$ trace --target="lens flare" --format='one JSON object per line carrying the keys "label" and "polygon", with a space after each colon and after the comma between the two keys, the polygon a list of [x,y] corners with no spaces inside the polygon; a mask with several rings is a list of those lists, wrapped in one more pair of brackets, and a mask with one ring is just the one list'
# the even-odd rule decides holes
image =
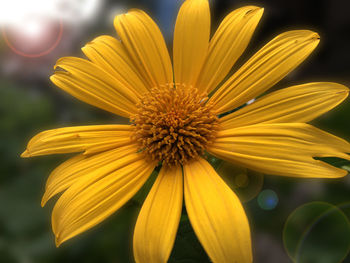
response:
{"label": "lens flare", "polygon": [[63,24],[71,27],[80,26],[85,23],[91,22],[95,19],[97,14],[102,6],[103,0],[81,0],[77,1],[65,0],[12,0],[10,1],[0,1],[0,23],[3,39],[12,51],[19,55],[32,58],[39,57],[46,55],[53,51],[58,45],[62,37],[63,29]]}
{"label": "lens flare", "polygon": [[338,263],[342,262],[348,254],[350,247],[350,222],[341,209],[331,204],[322,202],[312,202],[299,207],[292,212],[286,221],[283,232],[283,242],[288,255],[295,262],[301,263],[316,262],[331,262]]}
{"label": "lens flare", "polygon": [[63,25],[62,21],[49,21],[36,17],[35,17],[21,21],[21,23],[15,23],[10,26],[2,27],[2,35],[4,40],[10,49],[15,53],[22,56],[31,58],[40,57],[48,54],[54,50],[57,47],[61,40],[63,32]]}
{"label": "lens flare", "polygon": [[31,37],[38,37],[42,31],[42,27],[39,21],[32,20],[27,23],[23,24],[23,33]]}
{"label": "lens flare", "polygon": [[224,161],[220,161],[219,163],[215,163],[215,158],[210,158],[209,160],[214,167],[227,184],[232,188],[239,197],[242,202],[247,202],[251,200],[257,196],[261,190],[263,185],[263,180],[264,178],[262,174],[248,169],[236,166],[234,164]]}
{"label": "lens flare", "polygon": [[63,20],[68,22],[78,23],[92,19],[100,9],[104,1],[104,0],[51,0],[13,0],[9,1],[0,1],[0,24],[5,25],[16,23],[24,17],[29,15],[40,16],[44,15],[53,19]]}
{"label": "lens flare", "polygon": [[258,200],[258,205],[264,210],[271,210],[273,209],[277,206],[279,199],[277,195],[273,190],[267,189],[265,190],[264,190],[258,195],[257,202]]}

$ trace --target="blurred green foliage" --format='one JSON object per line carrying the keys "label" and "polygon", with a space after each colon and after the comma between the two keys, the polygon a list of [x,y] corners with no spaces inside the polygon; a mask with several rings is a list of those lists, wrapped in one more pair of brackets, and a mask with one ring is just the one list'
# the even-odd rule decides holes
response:
{"label": "blurred green foliage", "polygon": [[[0,78],[0,263],[68,263],[72,262],[103,263],[133,262],[132,251],[132,235],[138,212],[157,174],[155,171],[146,184],[133,199],[112,216],[99,225],[56,248],[50,224],[50,216],[55,200],[50,201],[45,209],[40,207],[40,199],[44,191],[45,181],[51,171],[60,163],[68,157],[57,156],[23,159],[19,157],[29,139],[38,132],[47,129],[65,126],[116,123],[127,123],[126,119],[118,118],[77,100],[57,89],[52,89],[46,76],[38,86],[18,81],[16,77]],[[319,222],[313,230],[315,234],[308,239],[302,255],[303,260],[296,262],[319,263],[339,263],[333,261],[338,252],[347,252],[349,237],[348,221],[350,217],[350,177],[332,180],[284,178],[276,176],[263,175],[237,167],[212,157],[208,156],[209,161],[241,199],[250,222],[255,263],[278,263],[291,262],[283,245],[282,232],[285,240],[289,240],[286,247],[294,259],[297,242],[310,228],[308,222]],[[189,222],[184,206],[180,225],[169,263],[203,263],[210,262],[194,233]],[[349,123],[350,103],[347,101],[313,122],[316,126],[349,140],[350,136],[350,127]],[[335,80],[331,78],[317,78],[326,72],[334,78],[341,76],[334,73],[339,69],[325,60],[328,53],[323,50],[317,60],[304,67],[304,79],[315,76],[314,80]],[[277,194],[279,201],[276,207],[270,211],[262,209],[256,198],[260,191],[266,189],[271,189]],[[271,26],[279,23],[281,7],[266,9],[270,16],[276,15],[269,24],[262,25],[259,30],[264,42],[276,27]],[[326,208],[337,206],[342,213],[331,213],[332,217],[322,217],[322,213],[326,211],[313,206],[307,211],[303,211],[304,205],[315,201],[327,202]],[[110,24],[108,30],[98,23],[93,30],[81,37],[80,41],[87,41],[106,31],[113,31]],[[312,0],[312,14],[308,11],[306,17],[318,16],[324,25],[338,37],[347,35],[348,30],[341,34],[332,29],[340,27],[331,27],[315,9]],[[135,3],[147,6],[149,11],[161,1],[133,1],[127,3],[133,7]],[[237,6],[226,1],[212,1],[214,5],[220,5],[225,13]],[[350,162],[336,159],[325,160],[338,167],[350,166]],[[168,21],[170,15],[176,16],[172,6],[171,12],[161,12],[160,20]],[[329,41],[325,46],[338,43],[328,35],[325,41]],[[344,76],[348,79],[348,69],[339,63]],[[284,6],[287,2],[295,4],[299,1],[275,1]],[[291,17],[298,19],[305,17],[300,16],[290,13]],[[248,55],[258,48],[253,45],[254,49],[248,49]],[[213,19],[218,18],[219,14],[213,11]],[[286,11],[291,12],[291,5],[286,5]],[[305,6],[307,1],[301,1],[299,6]],[[76,50],[82,45],[73,43]],[[0,49],[5,47],[0,39]],[[343,57],[347,52],[337,52]],[[345,258],[343,262],[350,262],[350,258]],[[171,36],[171,27],[166,34]],[[292,77],[282,85],[291,80],[297,81]],[[337,66],[339,61],[339,56],[335,61]],[[128,1],[109,1],[119,3]],[[320,217],[327,220],[317,221]],[[298,15],[300,9],[295,8]],[[330,240],[338,241],[330,244]],[[294,217],[289,216],[295,211]],[[265,6],[265,2],[258,5]],[[297,83],[302,83],[298,78]]]}
{"label": "blurred green foliage", "polygon": [[[135,197],[114,215],[99,226],[64,244],[59,249],[54,246],[54,237],[51,231],[50,216],[54,201],[49,202],[48,207],[40,208],[40,201],[47,176],[65,158],[55,156],[49,157],[26,159],[21,159],[20,155],[23,151],[29,139],[38,132],[38,128],[55,126],[54,120],[56,119],[53,99],[49,96],[38,93],[33,95],[31,90],[26,91],[8,83],[2,81],[0,92],[0,108],[1,116],[0,135],[2,139],[0,147],[0,247],[0,263],[13,263],[82,262],[132,262],[132,250],[131,245],[133,228],[136,221],[137,214],[158,172],[156,170],[148,181]],[[175,245],[170,262],[186,263],[195,262],[210,262],[194,234],[184,211]],[[80,107],[75,108],[72,114],[76,119],[81,121],[90,117],[91,121],[96,121],[100,115],[95,113],[86,115],[79,113],[90,110],[85,105]],[[102,115],[102,119],[107,119]]]}
{"label": "blurred green foliage", "polygon": [[[43,93],[34,93],[30,90],[22,89],[8,82],[2,82],[0,92],[0,133],[2,140],[0,147],[0,263],[92,262],[132,262],[132,235],[138,212],[158,172],[156,171],[136,196],[114,215],[98,226],[56,248],[50,225],[50,213],[55,201],[51,201],[44,209],[39,206],[47,175],[62,161],[68,157],[55,156],[29,159],[22,159],[18,156],[23,151],[28,140],[39,131],[47,128],[58,127],[57,120],[54,97]],[[211,156],[206,157],[243,201],[251,223],[253,242],[257,233],[267,233],[277,240],[283,252],[282,232],[288,216],[297,206],[304,203],[292,202],[291,198],[295,198],[295,187],[320,182],[323,191],[315,192],[302,200],[314,200],[327,201],[336,204],[348,201],[348,186],[347,179],[327,180],[303,180],[270,176],[263,176],[257,173],[228,164]],[[210,262],[194,233],[190,224],[184,207],[180,225],[173,250],[169,262],[175,263]],[[66,109],[71,117],[71,122],[80,124],[121,122],[101,112],[69,98]],[[280,202],[275,209],[268,211],[261,210],[255,196],[264,188],[274,189],[278,195]],[[336,132],[347,132],[342,122],[348,117],[344,112],[348,111],[346,106],[333,113],[333,118],[326,117],[317,121],[324,128],[330,127]],[[350,164],[346,161],[335,159],[326,160],[339,167]],[[317,254],[317,243],[312,250],[308,245],[308,252]],[[333,253],[331,248],[323,248],[324,254]],[[342,232],[336,232],[340,239],[342,238]]]}
{"label": "blurred green foliage", "polygon": [[296,209],[289,217],[285,225],[283,236],[285,246],[288,253],[293,261],[303,263],[317,263],[342,262],[348,253],[350,248],[350,224],[348,219],[340,209],[333,205],[323,202],[311,202]]}

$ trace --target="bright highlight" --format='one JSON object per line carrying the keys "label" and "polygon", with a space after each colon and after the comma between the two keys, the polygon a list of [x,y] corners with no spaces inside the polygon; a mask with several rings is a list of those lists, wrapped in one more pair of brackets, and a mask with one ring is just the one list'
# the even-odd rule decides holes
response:
{"label": "bright highlight", "polygon": [[73,22],[78,23],[92,18],[96,13],[101,5],[103,1],[95,0],[70,1],[64,0],[33,0],[29,1],[25,0],[13,0],[11,1],[1,1],[0,8],[0,24],[5,25],[16,23],[29,16],[44,16],[53,19],[65,20],[69,22]]}

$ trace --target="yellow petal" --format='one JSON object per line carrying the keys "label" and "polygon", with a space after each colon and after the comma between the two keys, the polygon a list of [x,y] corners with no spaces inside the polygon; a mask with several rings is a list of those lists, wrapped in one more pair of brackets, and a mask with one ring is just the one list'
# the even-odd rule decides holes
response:
{"label": "yellow petal", "polygon": [[130,117],[130,115],[137,112],[137,109],[135,105],[138,101],[138,99],[134,92],[123,85],[120,81],[97,65],[89,61],[80,58],[70,57],[65,57],[57,60],[55,67],[55,73],[49,78],[53,83],[73,96],[85,102],[115,114],[126,117]]}
{"label": "yellow petal", "polygon": [[96,170],[110,163],[114,162],[120,158],[126,155],[137,152],[137,145],[130,145],[92,155],[88,155],[88,156],[81,154],[71,158],[56,168],[50,175],[46,183],[45,192],[42,199],[41,205],[44,206],[48,200],[57,194],[65,190],[75,183],[79,180],[88,176],[91,175],[90,171]]}
{"label": "yellow petal", "polygon": [[138,263],[144,262],[161,263],[167,262],[173,246],[181,215],[183,194],[183,186],[182,169],[180,165],[173,168],[169,168],[163,166],[154,184],[143,205],[137,220],[134,234],[133,245],[135,261]]}
{"label": "yellow petal", "polygon": [[307,122],[312,120],[333,108],[339,104],[348,96],[349,90],[347,87],[336,83],[322,82],[315,82],[291,87],[276,91],[264,96],[253,103],[220,119],[222,129],[226,129],[262,123],[268,123]]}
{"label": "yellow petal", "polygon": [[184,166],[184,190],[186,209],[192,226],[198,238],[211,260],[218,263],[233,262],[247,263],[252,262],[252,254],[249,225],[243,208],[238,198],[234,193],[224,182],[215,171],[208,162],[203,159],[199,159]]}
{"label": "yellow petal", "polygon": [[86,126],[68,127],[49,130],[40,133],[33,137],[29,142],[26,150],[20,157],[29,157],[42,155],[67,153],[76,152],[81,152],[85,151],[86,154],[102,151],[130,144],[131,143],[132,127],[129,125],[99,125],[95,126]]}
{"label": "yellow petal", "polygon": [[210,32],[210,14],[209,5],[207,0],[186,0],[181,7],[178,14],[175,27],[174,36],[173,50],[174,70],[175,82],[181,84],[194,85],[198,77],[201,68],[208,51]]}
{"label": "yellow petal", "polygon": [[116,39],[110,36],[101,36],[96,38],[92,41],[85,45],[82,50],[87,57],[94,63],[98,65],[103,69],[118,79],[124,86],[133,91],[140,97],[149,90],[150,87],[148,86],[146,81],[143,79],[133,63],[126,50],[122,43]]}
{"label": "yellow petal", "polygon": [[209,44],[209,51],[199,75],[199,77],[195,85],[199,89],[208,92],[212,91],[225,77],[227,75],[234,64],[244,51],[246,48],[263,13],[263,9],[255,6],[247,6],[237,9],[226,16],[215,33]]}
{"label": "yellow petal", "polygon": [[303,30],[284,32],[276,37],[262,48],[222,85],[214,94],[211,99],[215,106],[218,113],[226,112],[235,108],[258,96],[276,83],[301,63],[315,48],[319,42],[319,38],[318,34],[311,31]]}
{"label": "yellow petal", "polygon": [[133,153],[128,155],[124,156],[113,162],[91,171],[67,189],[58,200],[52,212],[52,225],[53,231],[56,237],[56,244],[59,245],[63,242],[89,229],[102,221],[116,211],[130,199],[142,186],[146,181],[157,163],[144,160],[143,155],[138,153]]}
{"label": "yellow petal", "polygon": [[115,28],[125,47],[128,53],[144,79],[146,79],[150,87],[158,86],[174,82],[173,81],[173,77],[171,61],[169,55],[164,39],[158,27],[152,19],[144,12],[140,10],[133,9],[126,14],[116,16],[114,23]]}
{"label": "yellow petal", "polygon": [[283,124],[260,124],[231,129],[223,130],[217,133],[217,138],[214,142],[208,149],[209,152],[216,156],[251,169],[268,174],[297,177],[334,178],[345,176],[347,172],[319,160],[316,160],[312,157],[336,157],[350,160],[350,156],[345,153],[350,153],[350,144],[344,140],[316,128],[308,124],[300,123],[285,123]]}

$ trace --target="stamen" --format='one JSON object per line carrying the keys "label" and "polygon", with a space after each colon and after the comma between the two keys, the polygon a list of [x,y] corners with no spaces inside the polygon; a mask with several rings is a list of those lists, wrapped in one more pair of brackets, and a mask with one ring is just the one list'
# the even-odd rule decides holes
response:
{"label": "stamen", "polygon": [[182,85],[165,85],[165,86],[152,89],[149,94],[144,96],[138,106],[138,113],[131,118],[135,128],[134,138],[140,146],[140,151],[144,152],[151,160],[162,161],[166,165],[170,166],[187,163],[189,160],[194,159],[203,154],[208,144],[213,141],[218,125],[218,119],[212,109],[212,105],[207,102],[207,96],[201,93],[195,88]]}

